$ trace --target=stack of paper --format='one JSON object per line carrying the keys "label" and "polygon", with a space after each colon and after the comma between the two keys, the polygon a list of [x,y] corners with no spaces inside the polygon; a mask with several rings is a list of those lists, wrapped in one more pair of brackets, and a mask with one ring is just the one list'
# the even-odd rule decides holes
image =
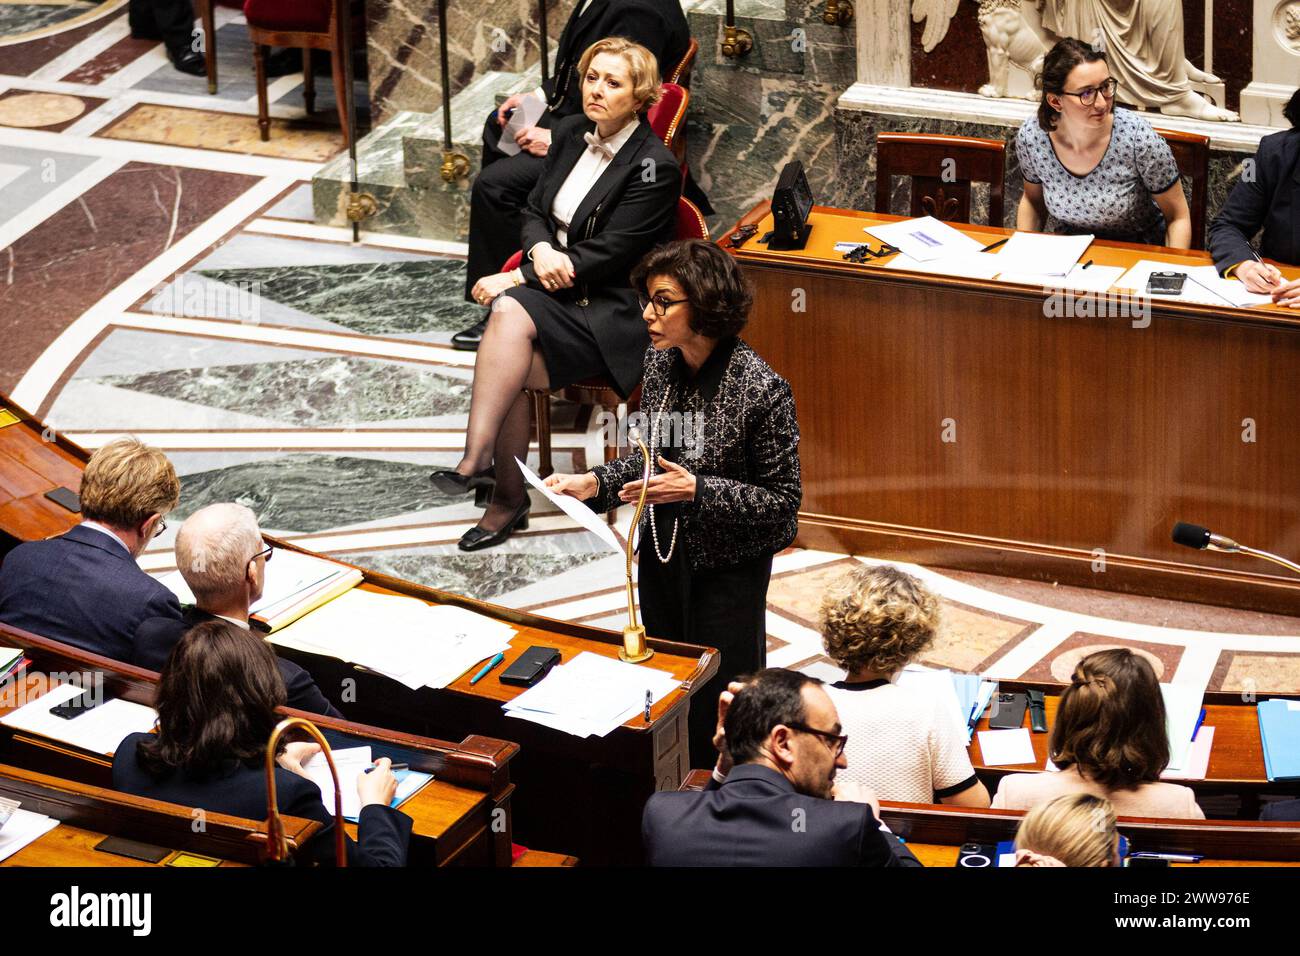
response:
{"label": "stack of paper", "polygon": [[1153,271],[1169,271],[1184,273],[1188,276],[1179,295],[1149,295],[1153,301],[1169,300],[1227,307],[1248,307],[1272,302],[1269,295],[1249,292],[1239,280],[1221,278],[1214,266],[1190,266],[1142,259],[1133,266],[1115,283],[1116,287],[1130,290],[1141,295],[1146,295],[1147,283]]}
{"label": "stack of paper", "polygon": [[1269,781],[1300,780],[1300,702],[1275,698],[1257,703],[1257,714],[1267,774]]}
{"label": "stack of paper", "polygon": [[[361,807],[357,784],[359,777],[374,763],[371,747],[364,747],[331,750],[342,791],[342,807],[344,819],[357,823]],[[335,790],[327,759],[322,753],[316,753],[303,766],[304,771],[321,792],[323,804],[331,814],[335,808]],[[390,806],[396,809],[433,778],[431,774],[405,769],[393,771],[398,780],[397,792]]]}
{"label": "stack of paper", "polygon": [[590,652],[583,652],[567,663],[552,668],[547,677],[502,706],[509,716],[525,719],[578,736],[604,736],[645,710],[647,692],[653,705],[679,686],[679,681],[670,673],[624,662]]}
{"label": "stack of paper", "polygon": [[901,252],[915,260],[923,262],[978,252],[982,249],[981,243],[935,218],[929,216],[901,221],[870,226],[863,229],[879,240],[899,248]]}
{"label": "stack of paper", "polygon": [[269,637],[275,645],[332,657],[376,671],[415,689],[424,686],[439,688],[449,685],[474,665],[507,649],[516,630],[504,622],[451,605],[431,606],[413,598],[353,589]]}
{"label": "stack of paper", "polygon": [[1200,726],[1194,738],[1186,767],[1180,770],[1166,769],[1161,775],[1162,780],[1205,780],[1208,774],[1208,765],[1213,743],[1215,728],[1208,726]]}
{"label": "stack of paper", "polygon": [[1177,774],[1189,768],[1193,741],[1200,723],[1204,693],[1204,685],[1161,683],[1160,687],[1165,703],[1170,751],[1169,770]]}
{"label": "stack of paper", "polygon": [[0,647],[0,680],[6,678],[21,667],[25,660],[23,648]]}
{"label": "stack of paper", "polygon": [[1037,272],[1026,272],[1004,271],[999,276],[1000,281],[1035,286],[1045,290],[1066,290],[1080,292],[1105,292],[1113,287],[1126,270],[1118,266],[1102,266],[1094,264],[1086,268],[1082,265],[1075,265],[1066,275],[1049,275]]}
{"label": "stack of paper", "polygon": [[20,809],[16,809],[0,829],[0,862],[16,853],[59,825],[59,821],[42,814]]}
{"label": "stack of paper", "polygon": [[903,253],[894,256],[885,264],[884,268],[964,278],[991,279],[998,275],[1002,268],[999,255],[977,250],[923,262]]}
{"label": "stack of paper", "polygon": [[49,712],[52,708],[82,695],[85,689],[75,684],[69,683],[56,686],[40,697],[0,718],[0,723],[95,753],[111,756],[124,738],[131,734],[152,731],[158,716],[153,709],[120,699],[108,700],[71,719],[64,719]]}
{"label": "stack of paper", "polygon": [[[267,563],[263,596],[250,609],[250,622],[262,631],[275,632],[352,589],[363,580],[362,572],[321,557],[300,552],[277,549]],[[193,605],[195,599],[179,570],[160,577],[160,581],[176,594],[182,605]]]}
{"label": "stack of paper", "polygon": [[1051,235],[1038,233],[1018,232],[1012,235],[997,255],[1004,273],[1029,273],[1052,276],[1064,276],[1069,274],[1093,240],[1093,235]]}

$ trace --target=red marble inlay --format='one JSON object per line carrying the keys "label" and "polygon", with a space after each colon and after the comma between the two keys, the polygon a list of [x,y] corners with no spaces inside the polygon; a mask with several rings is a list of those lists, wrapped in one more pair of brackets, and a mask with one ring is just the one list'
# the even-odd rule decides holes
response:
{"label": "red marble inlay", "polygon": [[20,76],[27,76],[80,42],[110,24],[115,18],[126,15],[128,9],[124,6],[110,14],[74,28],[26,42],[0,47],[0,72]]}
{"label": "red marble inlay", "polygon": [[88,84],[99,84],[124,67],[137,59],[159,44],[156,40],[136,39],[128,36],[119,40],[101,53],[77,67],[61,78],[61,81]]}
{"label": "red marble inlay", "polygon": [[0,391],[11,392],[28,368],[67,326],[110,291],[257,182],[253,176],[131,162],[0,252],[0,387]]}

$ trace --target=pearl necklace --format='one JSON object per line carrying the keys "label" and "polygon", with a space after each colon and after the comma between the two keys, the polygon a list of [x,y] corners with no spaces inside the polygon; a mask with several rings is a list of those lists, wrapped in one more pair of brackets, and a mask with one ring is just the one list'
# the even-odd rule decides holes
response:
{"label": "pearl necklace", "polygon": [[[653,545],[656,556],[662,564],[667,564],[671,559],[674,551],[679,529],[678,519],[674,517],[672,534],[667,555],[662,553],[659,541],[655,516],[655,504],[649,505]],[[668,402],[667,389],[659,412],[651,426],[651,437],[650,446],[651,456],[649,464],[651,478],[656,473],[657,469],[656,465],[657,457],[655,453],[658,443],[659,430]]]}

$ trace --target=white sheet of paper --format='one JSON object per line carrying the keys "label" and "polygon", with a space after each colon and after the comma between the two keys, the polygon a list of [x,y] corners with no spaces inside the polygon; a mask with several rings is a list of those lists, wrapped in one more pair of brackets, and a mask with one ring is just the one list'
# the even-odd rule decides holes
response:
{"label": "white sheet of paper", "polygon": [[1237,280],[1222,280],[1213,266],[1193,266],[1150,260],[1141,260],[1130,268],[1116,283],[1116,287],[1131,290],[1136,293],[1146,295],[1147,283],[1153,271],[1169,271],[1186,273],[1188,277],[1179,295],[1149,295],[1153,303],[1168,300],[1227,307],[1245,307],[1271,302],[1270,296],[1251,293]]}
{"label": "white sheet of paper", "polygon": [[[373,763],[370,746],[353,748],[333,749],[332,753],[343,797],[342,806],[344,816],[358,816],[360,808],[360,798],[356,786],[358,778]],[[334,812],[335,791],[327,760],[322,753],[316,753],[302,767],[321,792],[323,804],[330,813]]]}
{"label": "white sheet of paper", "polygon": [[112,755],[126,735],[153,730],[158,715],[153,709],[120,699],[109,700],[82,714],[69,720],[50,714],[51,708],[80,696],[86,688],[68,682],[58,686],[0,719],[0,723],[78,747],[93,753]]}
{"label": "white sheet of paper", "polygon": [[0,862],[16,853],[59,825],[59,820],[44,815],[18,808],[0,830]]}
{"label": "white sheet of paper", "polygon": [[620,553],[624,551],[624,547],[615,536],[603,516],[598,515],[580,501],[567,495],[558,495],[546,488],[542,479],[523,462],[516,457],[516,461],[528,483],[538,490],[552,503],[582,527],[596,536],[612,550]]}
{"label": "white sheet of paper", "polygon": [[939,259],[924,261],[918,260],[904,253],[893,256],[883,267],[891,269],[966,278],[991,279],[998,275],[1002,268],[999,255],[992,253],[986,253],[978,251],[962,253]]}
{"label": "white sheet of paper", "polygon": [[1118,266],[1102,266],[1094,264],[1086,269],[1077,264],[1066,276],[1051,276],[1039,273],[1003,272],[999,277],[999,281],[1040,287],[1044,291],[1069,290],[1083,292],[1106,292],[1114,286],[1125,270]]}
{"label": "white sheet of paper", "polygon": [[1208,765],[1212,749],[1215,728],[1203,725],[1199,729],[1195,739],[1192,743],[1190,754],[1185,768],[1179,771],[1168,768],[1160,775],[1162,780],[1205,780],[1208,774]]}
{"label": "white sheet of paper", "polygon": [[961,255],[981,251],[982,244],[949,225],[934,218],[928,216],[897,222],[864,227],[864,230],[879,240],[897,247],[905,254],[916,260],[925,262],[956,255]]}
{"label": "white sheet of paper", "polygon": [[1178,772],[1187,769],[1192,748],[1192,739],[1203,704],[1205,685],[1162,683],[1160,687],[1164,700],[1167,717],[1167,729],[1170,745],[1170,758],[1168,769]]}
{"label": "white sheet of paper", "polygon": [[1093,235],[1052,235],[1028,232],[1015,232],[997,254],[1002,263],[1002,271],[1061,276],[1069,274],[1093,240]]}
{"label": "white sheet of paper", "polygon": [[653,705],[679,686],[679,682],[671,673],[640,665],[635,665],[589,652],[583,652],[567,663],[554,667],[545,679],[502,706],[508,715],[530,720],[577,736],[603,736],[644,710],[646,691],[650,692]]}
{"label": "white sheet of paper", "polygon": [[515,140],[516,134],[522,130],[535,125],[541,117],[547,104],[540,97],[530,94],[523,97],[521,102],[502,129],[498,145],[498,149],[507,156],[515,156],[521,151]]}
{"label": "white sheet of paper", "polygon": [[1015,729],[979,731],[978,735],[981,751],[983,764],[987,766],[1021,765],[1036,763],[1029,729],[1023,727]]}

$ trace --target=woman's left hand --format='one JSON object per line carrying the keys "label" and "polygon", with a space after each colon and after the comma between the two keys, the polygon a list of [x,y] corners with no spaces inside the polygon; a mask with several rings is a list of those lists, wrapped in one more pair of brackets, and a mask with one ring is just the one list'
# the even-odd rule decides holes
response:
{"label": "woman's left hand", "polygon": [[[694,500],[697,482],[696,476],[680,465],[669,461],[660,456],[658,460],[662,473],[652,476],[648,484],[646,500],[648,504],[658,504]],[[623,502],[634,503],[638,500],[641,492],[642,482],[638,480],[624,484],[618,495]]]}
{"label": "woman's left hand", "polygon": [[485,306],[489,305],[504,291],[517,285],[511,273],[499,273],[482,277],[475,284],[471,292],[473,299],[481,305]]}
{"label": "woman's left hand", "polygon": [[303,766],[311,757],[320,752],[321,748],[318,744],[310,742],[293,742],[287,744],[277,759],[279,766],[294,773],[306,777],[307,773]]}
{"label": "woman's left hand", "polygon": [[1300,278],[1275,287],[1271,292],[1273,303],[1300,310]]}

